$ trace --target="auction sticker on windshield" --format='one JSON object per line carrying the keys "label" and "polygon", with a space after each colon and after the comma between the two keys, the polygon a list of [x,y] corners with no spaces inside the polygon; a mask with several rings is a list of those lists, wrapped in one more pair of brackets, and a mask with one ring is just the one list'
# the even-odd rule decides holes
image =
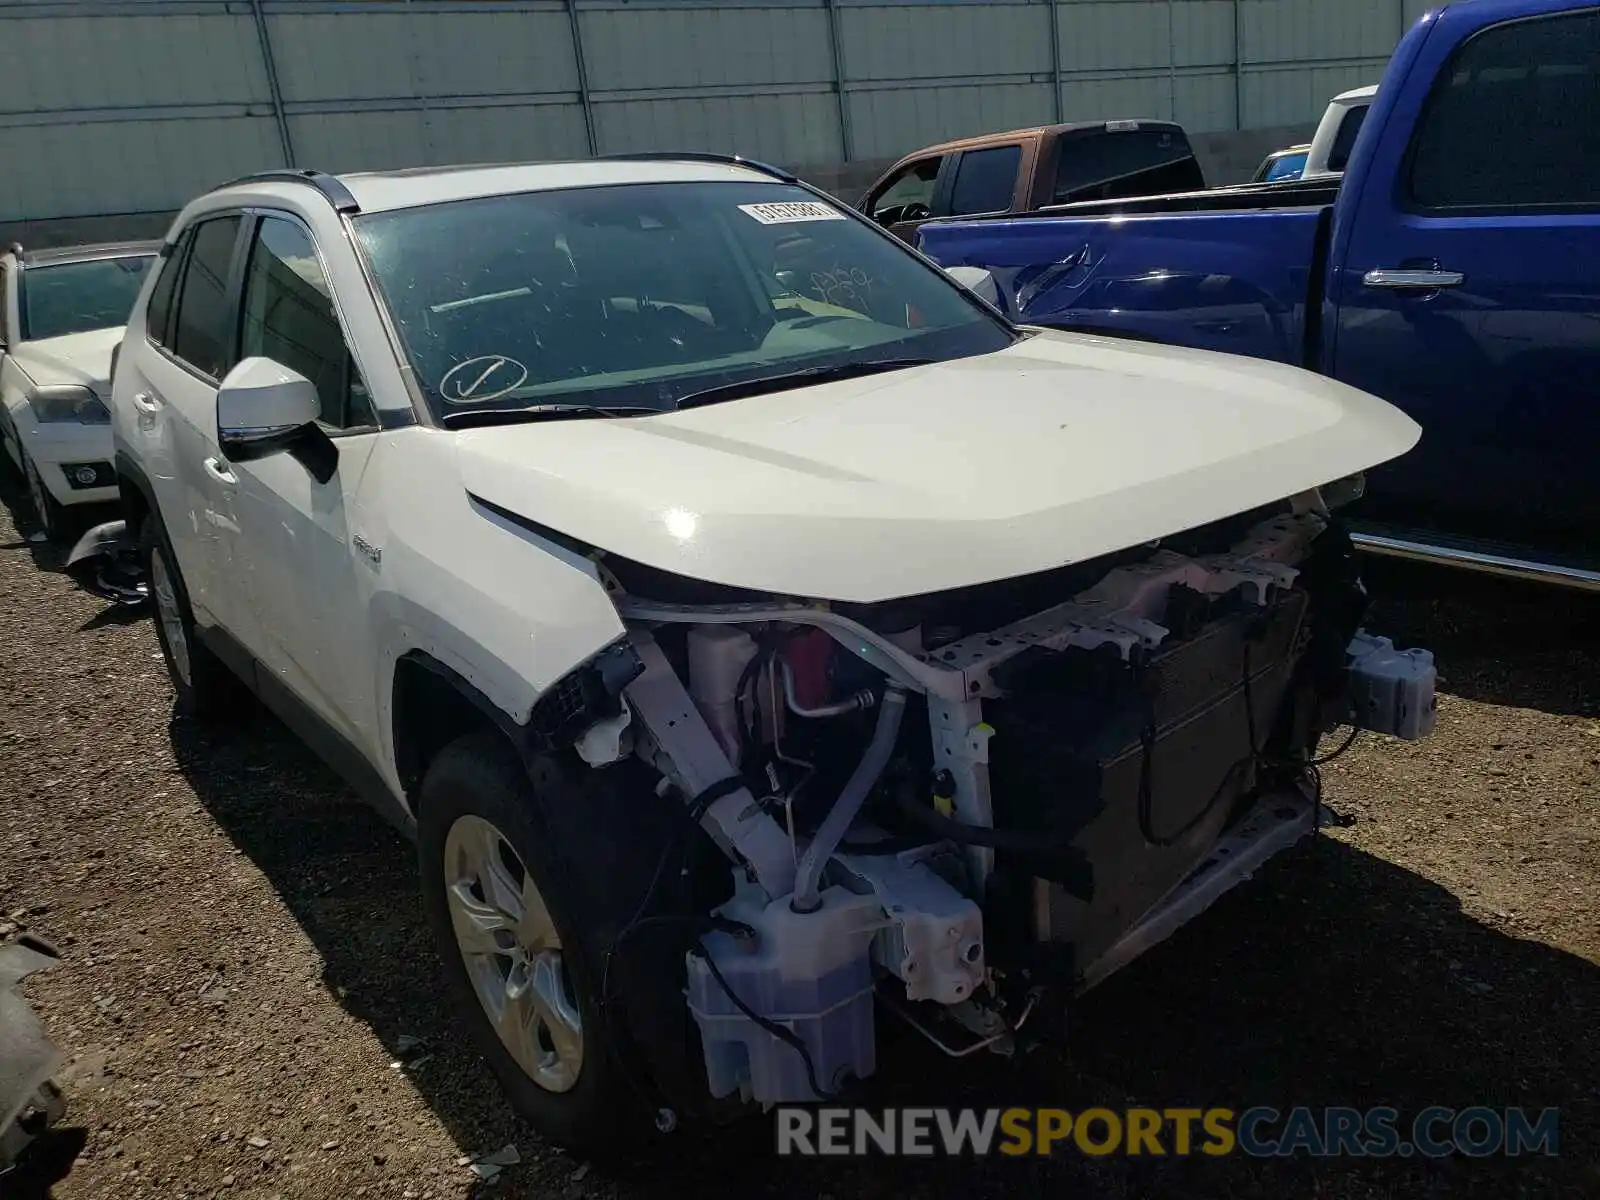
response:
{"label": "auction sticker on windshield", "polygon": [[739,209],[765,225],[806,222],[825,220],[845,220],[844,214],[829,205],[818,202],[775,202],[740,205]]}

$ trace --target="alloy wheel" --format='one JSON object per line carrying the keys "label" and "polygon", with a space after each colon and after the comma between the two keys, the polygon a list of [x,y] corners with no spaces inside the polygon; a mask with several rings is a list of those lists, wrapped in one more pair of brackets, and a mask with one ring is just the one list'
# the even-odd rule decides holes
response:
{"label": "alloy wheel", "polygon": [[576,1084],[582,1066],[584,1046],[581,1014],[565,967],[560,936],[530,872],[505,835],[492,822],[475,815],[462,815],[452,825],[445,839],[444,857],[446,897],[457,946],[478,999],[505,1048],[534,1083],[552,1093],[566,1092]]}

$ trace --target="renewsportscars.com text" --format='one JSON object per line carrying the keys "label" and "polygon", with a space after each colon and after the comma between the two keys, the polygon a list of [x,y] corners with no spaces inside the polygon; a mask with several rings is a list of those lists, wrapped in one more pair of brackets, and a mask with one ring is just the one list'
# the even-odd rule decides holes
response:
{"label": "renewsportscars.com text", "polygon": [[1559,1110],[1429,1107],[1406,1119],[1394,1108],[1296,1107],[1285,1110],[1261,1106],[1238,1110],[1227,1108],[1091,1108],[1079,1111],[1053,1108],[965,1109],[908,1108],[875,1110],[842,1108],[780,1108],[776,1110],[777,1151],[781,1155],[822,1156],[962,1156],[971,1155],[1048,1156],[1055,1153],[1144,1156],[1361,1157],[1483,1157],[1558,1154]]}

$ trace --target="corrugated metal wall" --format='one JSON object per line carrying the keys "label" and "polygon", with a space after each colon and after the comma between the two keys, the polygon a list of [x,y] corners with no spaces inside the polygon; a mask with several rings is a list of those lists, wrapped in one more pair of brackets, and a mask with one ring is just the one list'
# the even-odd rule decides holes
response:
{"label": "corrugated metal wall", "polygon": [[1053,120],[1137,116],[1174,117],[1196,133],[1312,122],[1332,93],[1377,79],[1399,35],[1422,10],[1422,0],[518,0],[55,0],[0,0],[0,222],[173,209],[198,191],[233,175],[287,163],[339,170],[432,163],[562,157],[652,148],[727,150],[801,167],[890,158],[928,141]]}

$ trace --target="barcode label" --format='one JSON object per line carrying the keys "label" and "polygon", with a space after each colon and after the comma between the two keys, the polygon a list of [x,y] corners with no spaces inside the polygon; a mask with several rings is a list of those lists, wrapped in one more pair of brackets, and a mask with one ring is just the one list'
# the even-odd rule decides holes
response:
{"label": "barcode label", "polygon": [[845,220],[844,214],[826,204],[818,202],[777,202],[740,205],[739,209],[764,225],[806,222],[826,220]]}

